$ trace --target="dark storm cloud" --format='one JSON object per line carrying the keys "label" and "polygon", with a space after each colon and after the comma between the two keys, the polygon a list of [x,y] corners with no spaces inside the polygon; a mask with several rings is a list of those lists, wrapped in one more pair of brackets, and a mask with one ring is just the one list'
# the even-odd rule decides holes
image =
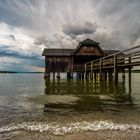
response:
{"label": "dark storm cloud", "polygon": [[31,27],[32,17],[31,15],[34,9],[34,6],[37,5],[38,0],[37,1],[31,0],[1,0],[0,3],[0,21],[1,21],[14,26],[16,27],[17,26],[22,26]]}
{"label": "dark storm cloud", "polygon": [[54,45],[56,43],[50,39],[46,36],[38,36],[40,37],[36,37],[34,43],[36,45],[42,45],[42,44],[46,46],[46,47],[50,47]]}
{"label": "dark storm cloud", "polygon": [[77,23],[73,24],[67,24],[63,26],[63,32],[68,35],[72,37],[76,37],[77,35],[88,34],[94,34],[92,33],[96,32],[97,25],[90,22],[84,22],[86,23],[82,23],[76,24]]}
{"label": "dark storm cloud", "polygon": [[13,35],[8,35],[8,38],[14,41],[16,40],[15,36]]}
{"label": "dark storm cloud", "polygon": [[9,46],[0,46],[0,57],[12,57],[22,59],[36,59],[34,60],[39,59],[40,61],[40,55],[33,53],[30,54],[30,55],[22,53],[21,51],[21,53],[8,49],[11,47]]}

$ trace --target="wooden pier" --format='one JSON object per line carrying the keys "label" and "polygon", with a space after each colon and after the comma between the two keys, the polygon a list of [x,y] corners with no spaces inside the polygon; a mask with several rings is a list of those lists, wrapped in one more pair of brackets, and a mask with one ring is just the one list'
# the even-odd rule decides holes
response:
{"label": "wooden pier", "polygon": [[67,78],[71,78],[73,77],[73,73],[77,73],[77,77],[78,79],[95,80],[95,81],[100,80],[98,81],[105,80],[113,80],[113,78],[116,83],[118,79],[118,73],[122,73],[122,78],[125,78],[125,73],[128,72],[129,80],[130,82],[131,80],[131,71],[133,67],[140,66],[140,46],[136,46],[129,49],[123,51],[113,50],[105,50],[100,47],[99,43],[89,39],[87,39],[79,43],[78,46],[74,49],[47,48],[43,51],[42,55],[45,56],[45,71],[44,78],[46,78],[50,77],[50,73],[54,74],[53,75],[53,79],[57,78],[61,78],[60,73],[63,72],[67,73]]}
{"label": "wooden pier", "polygon": [[122,78],[126,77],[125,76],[125,72],[127,71],[128,72],[129,82],[131,82],[131,69],[136,66],[140,66],[140,46],[137,46],[126,50],[109,55],[96,60],[85,63],[85,78],[88,79],[93,80],[93,77],[96,82],[98,75],[100,81],[104,79],[106,80],[108,76],[108,79],[112,79],[113,78],[116,83],[118,79],[118,73],[122,72]]}

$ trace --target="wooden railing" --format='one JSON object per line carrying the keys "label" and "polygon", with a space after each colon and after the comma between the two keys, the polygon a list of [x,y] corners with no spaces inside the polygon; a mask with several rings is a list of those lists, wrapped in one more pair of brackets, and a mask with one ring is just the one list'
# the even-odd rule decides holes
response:
{"label": "wooden railing", "polygon": [[112,75],[113,72],[113,74],[114,80],[117,81],[118,79],[118,72],[125,72],[125,69],[128,69],[129,76],[130,82],[131,80],[131,69],[135,66],[140,66],[140,45],[135,47],[134,47],[120,52],[109,55],[93,61],[91,61],[85,64],[85,74],[87,78],[89,73],[90,75],[90,79],[93,79],[93,73],[95,73],[94,75],[96,76],[96,72],[97,74],[98,72],[100,76],[100,80],[102,80],[102,76],[104,72],[105,76],[108,73]]}
{"label": "wooden railing", "polygon": [[136,46],[136,47],[131,48],[120,52],[109,55],[93,61],[91,61],[85,64],[85,71],[100,71],[110,69],[114,69],[114,70],[116,69],[127,68],[135,66],[140,66],[140,46]]}

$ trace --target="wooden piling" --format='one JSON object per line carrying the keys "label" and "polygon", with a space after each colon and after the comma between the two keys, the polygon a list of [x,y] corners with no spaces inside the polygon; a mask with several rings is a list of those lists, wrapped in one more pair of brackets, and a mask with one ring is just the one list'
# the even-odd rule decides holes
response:
{"label": "wooden piling", "polygon": [[80,80],[81,80],[82,76],[81,72],[77,72],[77,79]]}
{"label": "wooden piling", "polygon": [[85,63],[85,79],[87,79],[87,67]]}
{"label": "wooden piling", "polygon": [[99,70],[100,76],[100,82],[102,79],[102,59],[100,59],[100,72]]}
{"label": "wooden piling", "polygon": [[[129,84],[129,92],[131,92],[131,71],[132,67],[131,66],[128,68],[128,72]],[[131,64],[131,57],[129,57],[128,62],[129,60],[129,64]]]}
{"label": "wooden piling", "polygon": [[50,74],[48,66],[49,65],[47,61],[46,60],[45,58],[45,69],[44,78],[47,79],[45,78],[50,78]]}
{"label": "wooden piling", "polygon": [[122,71],[122,79],[125,79],[125,67]]}
{"label": "wooden piling", "polygon": [[71,72],[67,72],[67,79],[71,79]]}
{"label": "wooden piling", "polygon": [[90,76],[90,80],[93,80],[93,62],[91,62],[91,71]]}
{"label": "wooden piling", "polygon": [[96,72],[94,72],[94,80],[96,83],[97,78],[96,80]]}
{"label": "wooden piling", "polygon": [[55,72],[53,72],[53,81],[55,78]]}
{"label": "wooden piling", "polygon": [[57,75],[57,79],[60,79],[60,72],[58,72]]}
{"label": "wooden piling", "polygon": [[87,71],[86,74],[86,80],[89,80],[89,75],[90,77],[89,73],[91,72]]}
{"label": "wooden piling", "polygon": [[96,76],[96,81],[100,80],[99,79],[99,73],[97,71]]}
{"label": "wooden piling", "polygon": [[58,70],[57,74],[56,78],[57,76],[57,79],[60,79],[60,63],[58,59],[57,61],[57,70]]}
{"label": "wooden piling", "polygon": [[108,77],[109,81],[112,81],[113,77],[112,74],[113,76],[113,72],[111,71],[109,71]]}
{"label": "wooden piling", "polygon": [[107,81],[107,72],[104,72],[104,80]]}
{"label": "wooden piling", "polygon": [[118,77],[117,64],[117,54],[114,54],[114,79],[116,83],[118,81]]}
{"label": "wooden piling", "polygon": [[84,72],[82,72],[82,80],[84,80]]}

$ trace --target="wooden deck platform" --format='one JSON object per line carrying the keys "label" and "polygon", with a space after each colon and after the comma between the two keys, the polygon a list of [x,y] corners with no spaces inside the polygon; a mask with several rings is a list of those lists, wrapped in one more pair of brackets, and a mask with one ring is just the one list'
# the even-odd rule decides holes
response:
{"label": "wooden deck platform", "polygon": [[108,74],[109,75],[113,75],[115,81],[119,80],[118,79],[118,72],[120,72],[124,73],[126,69],[128,69],[129,77],[130,81],[131,79],[131,69],[136,66],[140,66],[140,46],[135,46],[135,47],[119,52],[106,56],[96,60],[85,63],[85,72],[86,78],[90,77],[90,79],[93,79],[93,74],[96,79],[96,74],[99,74],[100,78],[100,80],[102,80],[104,75]]}

